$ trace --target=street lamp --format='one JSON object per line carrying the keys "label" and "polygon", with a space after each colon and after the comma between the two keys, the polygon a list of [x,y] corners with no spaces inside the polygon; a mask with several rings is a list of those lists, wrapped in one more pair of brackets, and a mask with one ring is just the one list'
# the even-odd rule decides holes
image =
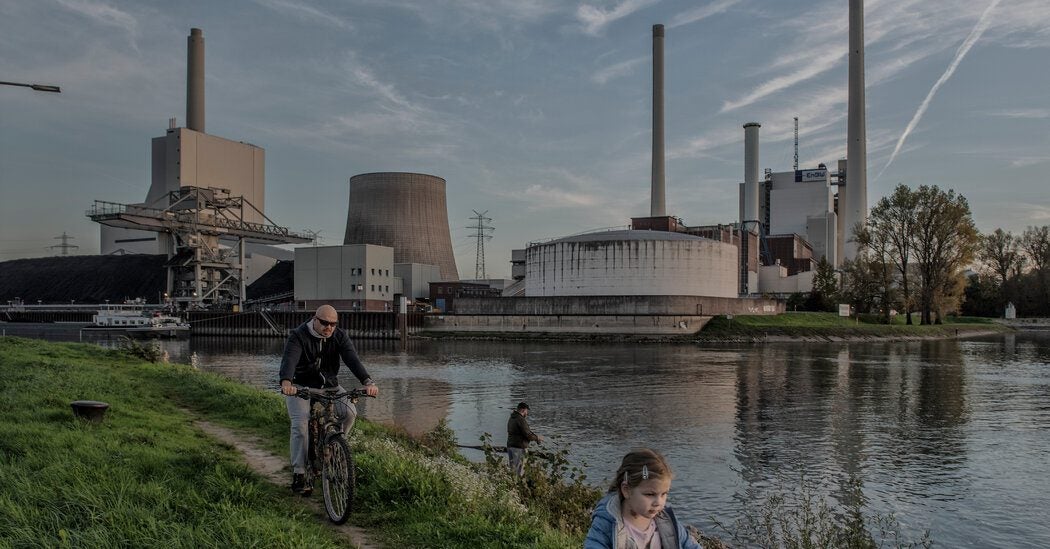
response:
{"label": "street lamp", "polygon": [[28,87],[36,91],[60,93],[61,91],[59,86],[40,84],[32,84],[0,81],[0,85],[5,85],[23,87]]}

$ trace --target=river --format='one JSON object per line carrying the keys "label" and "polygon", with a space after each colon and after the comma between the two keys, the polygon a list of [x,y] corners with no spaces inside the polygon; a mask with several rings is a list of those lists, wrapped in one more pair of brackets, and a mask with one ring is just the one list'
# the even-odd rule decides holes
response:
{"label": "river", "polygon": [[[464,341],[412,342],[407,353],[398,352],[390,342],[360,342],[362,358],[382,388],[380,399],[363,403],[362,415],[418,433],[430,429],[445,417],[461,444],[476,444],[482,432],[492,433],[496,444],[503,444],[510,407],[523,399],[531,405],[529,424],[558,448],[568,447],[575,462],[584,463],[590,482],[604,487],[628,449],[651,446],[666,454],[676,474],[670,499],[681,517],[716,535],[715,520],[730,524],[739,517],[742,503],[761,501],[775,491],[798,494],[803,483],[836,510],[860,504],[866,513],[895,514],[906,539],[916,541],[927,528],[938,547],[1050,547],[1050,524],[1045,519],[1050,500],[1050,332],[1021,332],[962,340],[864,343],[781,343],[702,345],[530,343]],[[198,338],[165,344],[173,358],[263,389],[275,389],[282,342],[275,340]],[[480,459],[474,450],[463,450],[469,458]]]}

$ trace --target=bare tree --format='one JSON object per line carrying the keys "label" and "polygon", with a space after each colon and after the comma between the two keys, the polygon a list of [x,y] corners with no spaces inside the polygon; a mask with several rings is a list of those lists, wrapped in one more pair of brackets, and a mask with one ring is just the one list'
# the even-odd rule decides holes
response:
{"label": "bare tree", "polygon": [[869,246],[876,246],[895,266],[900,276],[902,307],[906,316],[906,324],[912,324],[911,313],[911,300],[909,268],[915,248],[914,240],[919,220],[916,214],[919,197],[919,193],[913,191],[901,183],[890,196],[882,198],[872,210],[868,218],[867,237]]}
{"label": "bare tree", "polygon": [[1041,227],[1029,226],[1024,232],[1020,239],[1021,245],[1026,253],[1028,259],[1036,270],[1040,270],[1045,271],[1050,270],[1050,225],[1045,225]]}
{"label": "bare tree", "polygon": [[843,269],[847,275],[848,287],[845,293],[851,296],[858,306],[866,302],[879,307],[884,323],[889,323],[891,319],[891,310],[896,299],[893,252],[889,237],[889,231],[883,230],[882,219],[869,220],[868,225],[857,230],[855,234],[856,240],[865,253],[859,254],[855,261],[846,263]]}
{"label": "bare tree", "polygon": [[[973,259],[977,248],[979,234],[972,219],[970,209],[965,198],[952,190],[944,191],[935,186],[922,185],[915,193],[917,200],[914,215],[917,222],[912,240],[921,287],[921,324],[933,323],[932,314],[936,305],[949,301],[960,286],[958,281],[962,271]],[[941,322],[939,313],[936,321]]]}
{"label": "bare tree", "polygon": [[1025,257],[1021,250],[1022,238],[1013,236],[1011,232],[1005,232],[1000,227],[991,233],[981,237],[979,259],[995,274],[1001,287],[1005,286],[1009,280],[1018,276],[1021,272],[1025,263]]}
{"label": "bare tree", "polygon": [[1036,279],[1040,299],[1044,305],[1050,301],[1050,226],[1046,225],[1040,227],[1028,226],[1021,238],[1022,245],[1033,268],[1032,274]]}

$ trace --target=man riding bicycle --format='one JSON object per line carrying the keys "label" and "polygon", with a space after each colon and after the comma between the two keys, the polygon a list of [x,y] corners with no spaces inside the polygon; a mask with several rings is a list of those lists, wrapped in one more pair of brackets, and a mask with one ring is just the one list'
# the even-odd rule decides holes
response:
{"label": "man riding bicycle", "polygon": [[[346,331],[337,329],[338,314],[331,305],[323,305],[316,310],[314,316],[291,332],[284,347],[279,376],[282,392],[285,396],[290,423],[290,453],[293,476],[291,488],[293,492],[310,495],[313,487],[306,484],[307,439],[309,416],[309,401],[296,397],[296,385],[318,389],[332,389],[343,392],[337,377],[341,360],[364,386],[368,396],[376,396],[379,390],[366,371]],[[356,407],[344,399],[338,408],[343,411],[343,432],[348,433],[356,418]]]}

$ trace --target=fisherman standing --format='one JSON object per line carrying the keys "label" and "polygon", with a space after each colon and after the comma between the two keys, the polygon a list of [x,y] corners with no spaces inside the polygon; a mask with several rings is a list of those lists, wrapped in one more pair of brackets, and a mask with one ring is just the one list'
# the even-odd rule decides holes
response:
{"label": "fisherman standing", "polygon": [[525,454],[530,441],[539,443],[543,441],[543,437],[533,432],[530,428],[526,419],[529,413],[529,405],[524,402],[520,402],[510,416],[507,428],[508,436],[506,445],[510,470],[520,477],[524,475]]}

